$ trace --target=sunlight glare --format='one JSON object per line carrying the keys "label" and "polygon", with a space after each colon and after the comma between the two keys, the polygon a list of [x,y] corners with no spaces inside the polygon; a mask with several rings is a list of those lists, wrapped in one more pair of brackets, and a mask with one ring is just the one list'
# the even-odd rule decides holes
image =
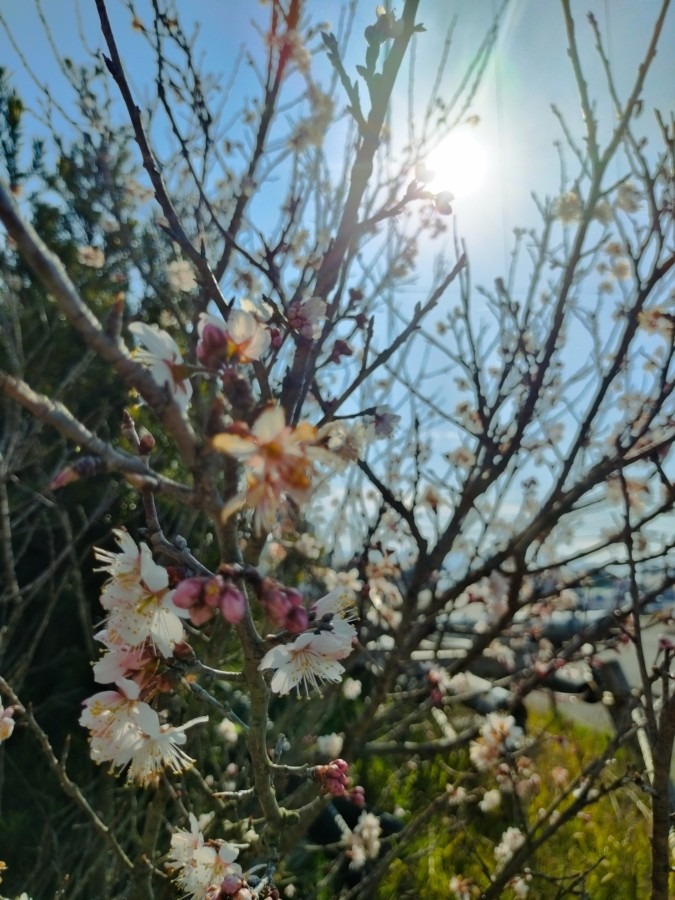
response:
{"label": "sunlight glare", "polygon": [[471,133],[462,129],[452,134],[429,155],[426,166],[435,174],[428,186],[433,192],[450,191],[455,198],[461,198],[478,190],[485,182],[488,169],[488,156],[484,145]]}

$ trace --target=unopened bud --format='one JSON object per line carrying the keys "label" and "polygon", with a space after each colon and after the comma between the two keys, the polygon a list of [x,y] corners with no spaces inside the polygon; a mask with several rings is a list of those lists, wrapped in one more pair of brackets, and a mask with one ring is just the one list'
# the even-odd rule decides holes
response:
{"label": "unopened bud", "polygon": [[309,618],[307,611],[303,606],[294,606],[289,612],[285,618],[284,623],[285,630],[292,634],[299,634],[306,630],[308,626]]}
{"label": "unopened bud", "polygon": [[147,455],[155,448],[155,440],[152,434],[145,430],[140,438],[138,451],[141,456]]}
{"label": "unopened bud", "polygon": [[225,583],[219,601],[219,608],[224,619],[231,624],[236,624],[240,622],[244,616],[246,608],[246,600],[244,594],[231,583]]}
{"label": "unopened bud", "polygon": [[366,799],[365,798],[365,790],[363,786],[358,785],[352,788],[349,792],[349,798],[357,807],[361,808],[365,806]]}
{"label": "unopened bud", "polygon": [[174,658],[191,666],[196,660],[196,655],[193,649],[189,643],[185,641],[180,641],[175,644],[173,648],[173,654]]}

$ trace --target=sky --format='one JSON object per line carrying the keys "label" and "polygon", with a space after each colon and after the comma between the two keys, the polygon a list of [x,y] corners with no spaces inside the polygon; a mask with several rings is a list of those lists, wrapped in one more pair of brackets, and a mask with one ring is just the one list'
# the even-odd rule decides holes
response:
{"label": "sky", "polygon": [[[481,118],[473,136],[484,148],[487,170],[482,186],[454,202],[461,231],[466,236],[475,268],[492,278],[507,266],[512,227],[530,223],[533,213],[531,191],[554,196],[559,190],[559,168],[554,143],[562,134],[550,106],[554,102],[566,118],[572,131],[578,134],[581,122],[576,90],[566,52],[562,14],[558,0],[511,0],[503,17],[496,49],[471,112]],[[66,108],[72,100],[55,61],[52,46],[64,57],[82,58],[82,38],[89,49],[103,48],[94,3],[87,0],[43,0],[41,7],[50,32],[51,43],[40,20],[39,9],[34,0],[4,0],[0,5],[0,57],[30,108],[38,106],[40,96],[15,47],[27,58],[36,76]],[[601,134],[611,130],[614,117],[593,47],[585,13],[593,12],[606,39],[606,47],[620,91],[627,92],[649,39],[651,26],[661,4],[656,0],[571,0],[591,89],[596,98]],[[426,93],[450,20],[457,19],[445,82],[452,91],[501,6],[497,0],[421,0],[418,18],[428,30],[417,39],[416,58],[417,69],[416,98]],[[200,30],[198,45],[209,69],[226,77],[243,44],[255,47],[260,41],[258,30],[268,12],[263,4],[200,0],[190,4],[178,1],[178,10],[188,23],[192,17]],[[108,7],[128,74],[140,99],[149,95],[153,75],[144,41],[131,27],[131,15],[122,0],[109,0]],[[651,117],[653,108],[672,109],[675,98],[675,54],[664,49],[675,47],[675,9],[671,9],[646,92],[644,119]],[[363,28],[372,21],[375,4],[368,0],[357,0],[353,35],[346,58],[348,72],[360,59]],[[314,0],[309,5],[313,16],[339,30],[342,4],[339,0]],[[136,7],[143,20],[144,2]],[[245,72],[241,89],[246,90]]]}

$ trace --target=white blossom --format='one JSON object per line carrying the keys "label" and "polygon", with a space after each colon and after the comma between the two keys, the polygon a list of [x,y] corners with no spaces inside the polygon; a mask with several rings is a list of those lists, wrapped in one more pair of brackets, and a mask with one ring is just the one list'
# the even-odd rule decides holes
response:
{"label": "white blossom", "polygon": [[510,827],[502,834],[502,838],[499,844],[495,846],[494,851],[495,858],[500,866],[506,865],[517,851],[525,842],[525,836],[519,828],[515,827]]}
{"label": "white blossom", "polygon": [[166,271],[167,280],[172,289],[188,292],[192,290],[196,287],[196,281],[193,269],[190,263],[185,260],[177,260],[168,264]]}
{"label": "white blossom", "polygon": [[165,387],[184,413],[189,405],[192,395],[192,386],[188,378],[181,353],[172,337],[166,332],[153,325],[149,325],[139,322],[134,322],[128,328],[146,349],[135,352],[137,360],[147,367],[155,383],[161,387]]}

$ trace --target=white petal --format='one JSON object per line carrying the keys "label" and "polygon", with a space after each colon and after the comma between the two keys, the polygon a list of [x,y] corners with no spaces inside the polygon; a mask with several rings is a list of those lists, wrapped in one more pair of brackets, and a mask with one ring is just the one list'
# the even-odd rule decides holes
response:
{"label": "white petal", "polygon": [[166,332],[154,325],[150,325],[140,322],[135,322],[129,325],[129,329],[148,350],[159,359],[175,362],[181,362],[182,358],[177,346],[172,337]]}

